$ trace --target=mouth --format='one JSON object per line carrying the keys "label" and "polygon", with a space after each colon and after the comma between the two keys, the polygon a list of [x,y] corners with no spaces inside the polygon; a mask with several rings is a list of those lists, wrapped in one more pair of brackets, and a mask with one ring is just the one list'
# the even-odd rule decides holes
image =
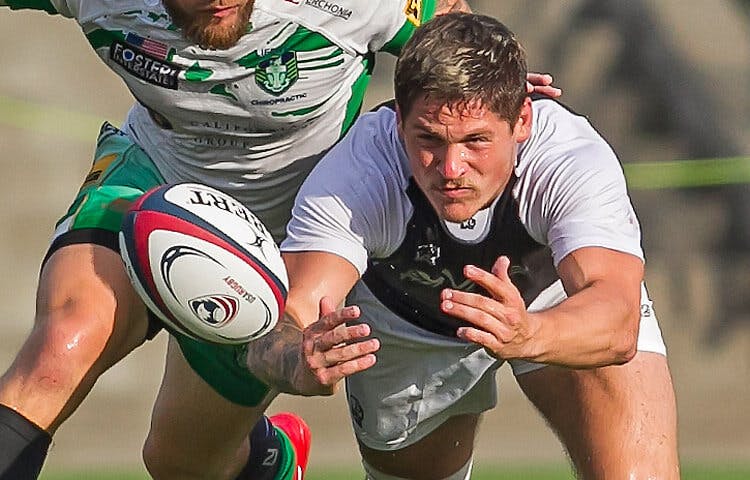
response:
{"label": "mouth", "polygon": [[473,191],[472,189],[467,187],[445,186],[441,186],[436,188],[437,192],[442,196],[451,199],[457,199],[464,198],[470,195]]}
{"label": "mouth", "polygon": [[224,18],[229,16],[237,12],[239,8],[237,5],[232,6],[217,6],[209,8],[209,13],[216,18]]}

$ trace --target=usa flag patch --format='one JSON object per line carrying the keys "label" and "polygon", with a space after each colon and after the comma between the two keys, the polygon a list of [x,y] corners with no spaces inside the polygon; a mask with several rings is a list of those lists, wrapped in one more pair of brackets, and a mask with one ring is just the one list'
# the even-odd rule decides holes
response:
{"label": "usa flag patch", "polygon": [[134,33],[130,32],[126,34],[125,42],[132,46],[136,47],[142,51],[162,60],[166,60],[168,55],[169,49],[167,45],[148,38],[143,37]]}

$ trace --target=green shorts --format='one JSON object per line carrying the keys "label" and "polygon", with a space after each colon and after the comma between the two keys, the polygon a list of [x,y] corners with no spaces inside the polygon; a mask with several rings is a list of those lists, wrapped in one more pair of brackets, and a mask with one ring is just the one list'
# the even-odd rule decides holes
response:
{"label": "green shorts", "polygon": [[[106,122],[101,128],[92,167],[69,210],[57,223],[54,239],[47,256],[63,246],[76,243],[93,243],[105,246],[119,252],[117,238],[123,218],[130,205],[146,191],[166,182],[147,154],[125,134]],[[220,345],[200,342],[175,332],[169,332],[177,338],[184,356],[194,371],[227,400],[243,406],[257,406],[270,390],[268,386],[252,375],[245,366],[246,347]],[[151,313],[150,318],[152,323],[157,322],[157,328],[152,330],[154,335],[164,325]]]}

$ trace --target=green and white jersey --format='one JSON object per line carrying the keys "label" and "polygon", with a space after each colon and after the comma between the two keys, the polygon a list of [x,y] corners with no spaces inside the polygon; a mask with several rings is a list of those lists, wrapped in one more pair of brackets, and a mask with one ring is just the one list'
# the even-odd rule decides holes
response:
{"label": "green and white jersey", "polygon": [[322,154],[344,134],[358,113],[373,66],[373,52],[381,51],[398,52],[416,26],[434,16],[436,0],[257,0],[246,33],[236,45],[228,50],[206,50],[186,40],[175,26],[159,0],[0,0],[15,9],[32,8],[76,19],[98,56],[123,79],[137,101],[130,111],[122,128],[146,151],[168,182],[195,181],[217,187],[239,198],[262,219],[278,238],[282,235],[297,188]]}

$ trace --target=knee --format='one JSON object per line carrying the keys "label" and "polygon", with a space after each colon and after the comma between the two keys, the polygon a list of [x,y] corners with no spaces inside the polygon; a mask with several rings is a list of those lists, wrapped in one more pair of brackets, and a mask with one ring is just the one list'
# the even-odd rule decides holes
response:
{"label": "knee", "polygon": [[226,464],[217,464],[209,460],[203,461],[193,457],[184,449],[180,448],[179,442],[169,441],[165,437],[161,437],[152,430],[145,441],[142,451],[142,457],[145,466],[151,478],[155,480],[203,480],[208,478],[213,479],[225,479],[234,478],[229,471],[230,467]]}
{"label": "knee", "polygon": [[36,316],[34,329],[31,336],[31,341],[37,342],[40,348],[40,353],[55,359],[56,363],[63,365],[93,364],[100,355],[109,341],[112,331],[112,322],[104,321],[99,313],[78,302],[72,300],[67,304],[58,308],[42,310]]}
{"label": "knee", "polygon": [[158,440],[150,432],[142,448],[142,456],[145,466],[151,477],[156,480],[162,480],[172,478],[179,478],[179,465],[169,453],[163,450]]}
{"label": "knee", "polygon": [[81,373],[91,372],[101,357],[102,352],[107,344],[112,328],[102,328],[100,322],[93,321],[90,316],[82,315],[77,309],[66,307],[55,310],[40,310],[36,317],[34,327],[19,355],[23,364],[32,367],[40,385],[50,382],[55,389],[69,377],[79,378]]}

